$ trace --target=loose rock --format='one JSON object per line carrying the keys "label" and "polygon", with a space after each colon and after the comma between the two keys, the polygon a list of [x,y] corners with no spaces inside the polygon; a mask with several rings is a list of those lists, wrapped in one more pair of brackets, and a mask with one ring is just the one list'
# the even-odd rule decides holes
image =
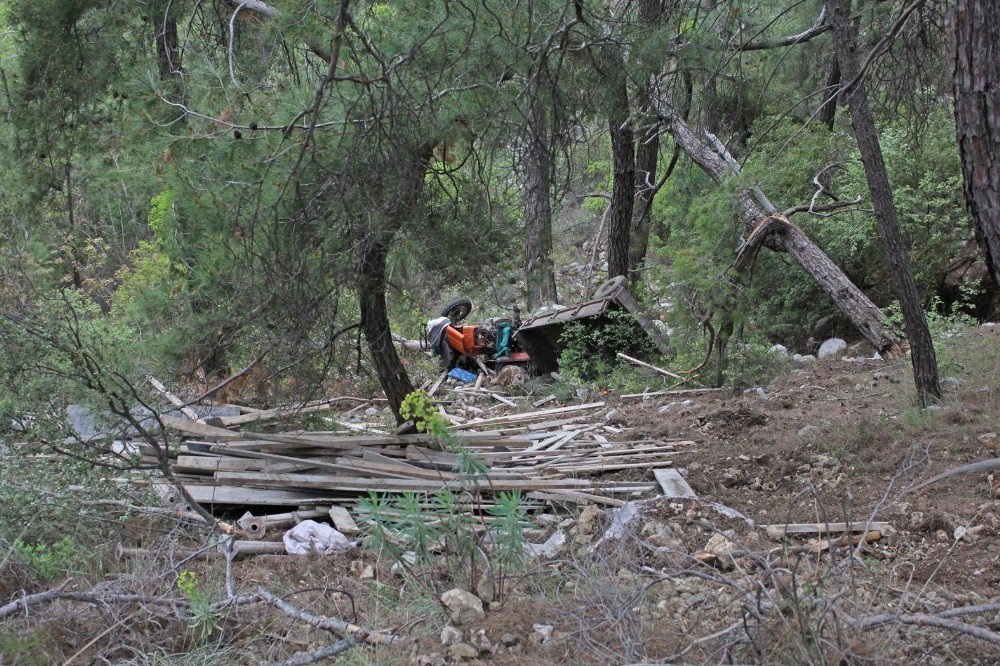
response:
{"label": "loose rock", "polygon": [[441,600],[452,613],[451,619],[456,626],[465,626],[485,618],[482,601],[469,591],[458,588],[454,588],[442,594]]}
{"label": "loose rock", "polygon": [[817,353],[819,359],[825,359],[834,360],[842,357],[847,348],[847,343],[843,339],[837,338],[830,338],[822,343]]}

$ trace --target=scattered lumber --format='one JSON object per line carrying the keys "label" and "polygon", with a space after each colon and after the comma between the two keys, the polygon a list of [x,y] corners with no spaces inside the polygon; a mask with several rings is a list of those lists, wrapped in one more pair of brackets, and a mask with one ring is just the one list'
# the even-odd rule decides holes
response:
{"label": "scattered lumber", "polygon": [[679,375],[671,372],[635,358],[620,352],[618,352],[617,357],[639,366],[652,370],[660,374],[676,379],[686,379]]}
{"label": "scattered lumber", "polygon": [[177,396],[168,390],[163,383],[150,374],[147,378],[148,383],[176,407],[186,416],[193,421],[204,422],[193,409],[192,409],[182,400]]}
{"label": "scattered lumber", "polygon": [[618,397],[625,400],[632,399],[644,399],[653,397],[668,396],[695,395],[722,391],[720,388],[692,388],[690,389],[664,390],[660,391],[654,391],[635,394],[624,394]]}
{"label": "scattered lumber", "polygon": [[848,523],[841,522],[835,523],[802,523],[782,524],[760,525],[771,539],[779,540],[790,534],[819,535],[841,533],[877,532],[886,533],[892,529],[890,524],[885,522],[869,522],[865,520],[860,520]]}
{"label": "scattered lumber", "polygon": [[[328,519],[345,534],[356,534],[362,521],[361,503],[371,492],[391,494],[452,492],[476,499],[467,510],[476,514],[494,508],[498,493],[520,491],[530,511],[541,508],[543,502],[621,506],[636,496],[664,488],[665,479],[673,478],[673,456],[695,445],[694,441],[645,438],[605,423],[599,412],[605,401],[536,409],[557,399],[552,395],[534,401],[535,410],[492,417],[465,418],[446,414],[453,424],[445,438],[418,434],[372,432],[365,424],[348,423],[342,414],[327,420],[349,430],[327,431],[240,432],[233,428],[308,410],[328,409],[340,399],[361,402],[350,413],[372,403],[359,398],[334,398],[267,410],[247,409],[222,421],[232,427],[222,427],[177,416],[161,415],[164,427],[182,436],[181,446],[171,453],[172,472],[193,500],[209,510],[245,509],[245,515],[236,524],[250,542],[261,543],[279,529],[308,518]],[[518,403],[489,389],[470,386],[447,390],[454,394],[498,401],[497,408],[518,407]],[[167,505],[178,511],[191,510],[172,484],[156,481],[150,485]],[[140,442],[122,441],[117,448],[154,463],[157,452]],[[482,464],[482,473],[460,474],[457,468],[464,455],[471,455]],[[624,480],[604,475],[623,470],[639,471]],[[442,387],[446,374],[435,380],[432,390]],[[432,497],[420,500],[432,506]]]}
{"label": "scattered lumber", "polygon": [[661,487],[665,497],[672,499],[697,499],[697,495],[683,477],[676,469],[669,468],[667,469],[653,469],[654,476]]}

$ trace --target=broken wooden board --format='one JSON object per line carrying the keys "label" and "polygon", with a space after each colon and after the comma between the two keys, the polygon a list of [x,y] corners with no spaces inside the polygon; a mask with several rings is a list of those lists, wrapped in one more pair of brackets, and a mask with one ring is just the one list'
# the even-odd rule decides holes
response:
{"label": "broken wooden board", "polygon": [[461,425],[451,427],[450,430],[459,430],[494,425],[501,425],[515,423],[526,423],[545,419],[551,416],[596,409],[603,407],[607,403],[601,402],[570,406],[503,416],[469,422]]}
{"label": "broken wooden board", "polygon": [[234,431],[189,420],[185,418],[176,417],[160,413],[159,418],[165,427],[206,440],[215,441],[232,441],[245,438],[242,434]]}
{"label": "broken wooden board", "polygon": [[852,532],[857,533],[866,531],[866,527],[869,532],[876,531],[885,533],[893,528],[886,522],[869,522],[865,519],[850,523],[802,523],[782,524],[760,525],[771,539],[779,540],[789,534],[819,535],[826,534]]}
{"label": "broken wooden board", "polygon": [[676,469],[670,468],[653,469],[653,473],[662,490],[665,497],[672,499],[697,499],[697,495],[683,477]]}
{"label": "broken wooden board", "polygon": [[347,535],[352,535],[358,532],[359,528],[346,508],[338,505],[330,506],[329,515],[334,524],[334,528]]}

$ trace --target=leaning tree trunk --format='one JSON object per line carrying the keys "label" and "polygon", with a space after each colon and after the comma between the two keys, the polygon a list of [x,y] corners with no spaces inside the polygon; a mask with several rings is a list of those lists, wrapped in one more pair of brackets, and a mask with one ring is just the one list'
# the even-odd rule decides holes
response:
{"label": "leaning tree trunk", "polygon": [[[882,355],[890,358],[901,354],[900,337],[889,325],[884,314],[834,263],[829,257],[796,226],[783,219],[763,193],[743,185],[737,185],[736,191],[740,217],[748,231],[748,246],[756,233],[760,238],[756,243],[762,243],[774,250],[787,252],[812,276],[839,308]],[[657,99],[658,111],[665,120],[667,129],[684,152],[716,182],[720,183],[740,174],[740,166],[713,134],[705,133],[701,136],[695,134],[676,111],[665,106],[661,100]]]}
{"label": "leaning tree trunk", "polygon": [[522,157],[525,182],[524,205],[525,233],[525,272],[527,292],[527,310],[534,311],[540,304],[557,302],[557,297],[552,252],[551,167],[550,128],[546,97],[547,88],[544,84],[544,77],[540,72],[529,106],[524,149]]}
{"label": "leaning tree trunk", "polygon": [[608,277],[627,276],[629,270],[631,227],[635,188],[635,143],[631,120],[626,79],[619,75],[612,85],[609,124],[613,163],[613,183],[612,196],[608,214]]}
{"label": "leaning tree trunk", "polygon": [[995,285],[1000,286],[1000,8],[995,0],[956,0],[950,15],[952,30],[953,81],[955,102],[955,117],[964,178],[965,199],[972,215],[976,237]]}
{"label": "leaning tree trunk", "polygon": [[416,214],[433,144],[402,151],[397,159],[382,170],[384,185],[381,191],[385,207],[384,215],[373,214],[369,219],[378,220],[376,229],[362,225],[357,235],[361,240],[357,268],[357,293],[359,302],[361,326],[378,379],[398,423],[405,421],[400,412],[402,401],[415,390],[398,356],[392,336],[386,305],[387,260],[392,242],[406,218]]}
{"label": "leaning tree trunk", "polygon": [[[935,351],[903,239],[874,120],[869,107],[866,87],[863,81],[859,81],[852,91],[848,91],[848,107],[870,191],[879,231],[903,314],[907,336],[911,349],[911,357],[919,403],[924,407],[929,401],[940,397]],[[858,77],[859,69],[856,53],[856,32],[850,19],[850,0],[830,0],[831,21],[841,73],[846,81],[854,81]]]}
{"label": "leaning tree trunk", "polygon": [[360,250],[357,290],[360,306],[361,326],[377,376],[391,408],[399,423],[405,421],[400,414],[400,407],[403,401],[414,389],[406,371],[399,358],[392,338],[386,303],[386,276],[387,260],[392,234],[384,232],[367,241]]}

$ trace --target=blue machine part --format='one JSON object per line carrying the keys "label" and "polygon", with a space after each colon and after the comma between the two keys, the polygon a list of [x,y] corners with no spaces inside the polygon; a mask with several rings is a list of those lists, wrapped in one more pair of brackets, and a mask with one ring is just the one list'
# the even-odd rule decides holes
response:
{"label": "blue machine part", "polygon": [[504,323],[499,325],[495,347],[496,351],[493,356],[493,360],[505,356],[509,356],[512,352],[511,345],[511,341],[513,329],[513,325],[509,323]]}
{"label": "blue machine part", "polygon": [[463,382],[472,382],[476,380],[477,376],[476,374],[457,367],[451,370],[448,374],[448,376]]}

